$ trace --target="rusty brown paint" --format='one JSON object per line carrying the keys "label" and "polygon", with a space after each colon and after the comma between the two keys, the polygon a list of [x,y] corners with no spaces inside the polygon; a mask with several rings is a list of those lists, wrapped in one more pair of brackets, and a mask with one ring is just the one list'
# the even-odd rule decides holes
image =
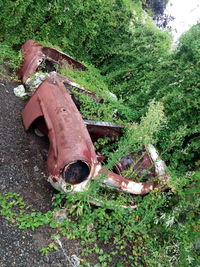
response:
{"label": "rusty brown paint", "polygon": [[[25,128],[27,130],[35,120],[42,116],[44,118],[45,124],[48,130],[48,136],[50,143],[47,165],[49,175],[53,177],[61,178],[66,167],[77,162],[84,162],[88,167],[88,173],[85,178],[89,176],[90,171],[94,165],[98,164],[98,162],[91,139],[82,118],[70,96],[67,92],[62,82],[54,76],[47,79],[39,86],[27,103],[22,112],[22,116]],[[76,181],[69,181],[67,183],[76,184]],[[78,169],[83,170],[83,166]],[[77,181],[81,182],[83,181],[79,180]]]}
{"label": "rusty brown paint", "polygon": [[102,182],[108,186],[113,187],[120,191],[136,195],[143,195],[147,194],[157,187],[159,183],[157,182],[159,181],[147,182],[142,182],[138,183],[126,178],[111,171],[109,171],[103,167],[101,167],[100,171],[99,169],[99,174],[103,175],[105,178]]}
{"label": "rusty brown paint", "polygon": [[40,44],[39,44],[32,40],[29,40],[23,44],[21,51],[22,49],[23,58],[24,58],[21,69],[18,72],[18,76],[25,82],[30,75],[37,71],[38,68],[44,60],[49,60],[50,62],[55,63],[59,65],[70,65],[72,68],[80,70],[86,70],[86,67],[82,64],[69,56],[53,48],[49,47],[44,47]]}
{"label": "rusty brown paint", "polygon": [[43,48],[42,46],[42,51],[44,54],[46,59],[55,63],[59,65],[69,65],[73,68],[82,71],[86,71],[87,69],[84,65],[68,55],[58,50],[51,47],[44,46]]}

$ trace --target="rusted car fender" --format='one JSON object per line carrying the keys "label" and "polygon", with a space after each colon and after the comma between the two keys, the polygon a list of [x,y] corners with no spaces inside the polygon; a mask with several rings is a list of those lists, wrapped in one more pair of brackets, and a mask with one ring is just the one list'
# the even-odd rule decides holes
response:
{"label": "rusted car fender", "polygon": [[99,164],[96,155],[93,144],[83,120],[70,95],[66,90],[63,84],[56,75],[53,76],[46,79],[37,89],[33,94],[25,106],[22,112],[23,123],[27,131],[33,122],[41,124],[41,120],[46,130],[50,143],[47,163],[47,167],[49,175],[49,180],[56,189],[67,192],[66,185],[67,183],[73,185],[73,191],[77,191],[82,190],[95,175],[95,170]]}

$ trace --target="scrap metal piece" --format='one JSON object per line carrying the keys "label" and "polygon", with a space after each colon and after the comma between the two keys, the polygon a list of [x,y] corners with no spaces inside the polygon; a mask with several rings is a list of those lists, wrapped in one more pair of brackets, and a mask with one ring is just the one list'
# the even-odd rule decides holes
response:
{"label": "scrap metal piece", "polygon": [[144,195],[148,193],[154,189],[158,184],[158,182],[157,181],[149,182],[140,182],[138,183],[119,175],[109,171],[106,176],[107,176],[107,178],[103,180],[103,183],[109,186],[114,187],[117,189],[126,193],[130,193],[136,195]]}
{"label": "scrap metal piece", "polygon": [[114,166],[114,170],[119,174],[120,174],[124,171],[132,172],[133,173],[135,178],[140,179],[142,178],[146,180],[150,180],[156,176],[155,167],[151,157],[150,156],[146,148],[144,148],[140,150],[140,151],[128,154],[129,155],[124,156],[118,160],[118,163]]}
{"label": "scrap metal piece", "polygon": [[67,192],[66,184],[70,184],[72,187],[70,191],[76,191],[83,190],[87,185],[89,181],[95,175],[95,168],[98,164],[98,162],[94,148],[90,137],[82,118],[70,96],[66,91],[62,82],[54,76],[46,79],[37,89],[27,103],[22,112],[22,117],[26,131],[37,119],[42,117],[44,123],[47,129],[50,144],[48,156],[47,165],[49,176],[49,180],[55,188],[59,189],[65,192]]}
{"label": "scrap metal piece", "polygon": [[[114,171],[119,175],[121,175],[123,171],[132,169],[135,173],[134,177],[142,178],[142,177],[146,180],[150,180],[156,177],[161,181],[165,182],[169,180],[169,175],[167,175],[167,167],[164,161],[160,157],[155,147],[151,144],[147,145],[149,146],[144,147],[140,151],[126,155],[119,159],[118,162],[114,167]],[[107,122],[96,121],[88,120],[84,120],[84,122],[87,126],[87,128],[93,142],[98,140],[98,138],[103,138],[108,137],[112,138],[109,144],[111,144],[113,139],[121,137],[123,133],[124,125]]]}
{"label": "scrap metal piece", "polygon": [[[102,170],[107,177],[103,182],[107,185],[115,187],[124,192],[143,195],[154,189],[158,182],[137,183],[112,172],[106,172],[101,166],[95,152],[91,138],[88,132],[89,131],[100,136],[110,135],[111,136],[120,136],[122,133],[123,126],[103,122],[83,121],[81,116],[68,92],[66,92],[65,87],[58,76],[55,74],[45,80],[37,89],[27,103],[22,113],[23,122],[26,130],[35,122],[37,126],[39,121],[45,125],[45,131],[48,136],[50,143],[47,165],[49,176],[48,180],[57,190],[65,192],[78,192],[86,189],[91,179],[94,179]],[[86,125],[93,128],[87,130]],[[100,131],[99,128],[104,127]]]}
{"label": "scrap metal piece", "polygon": [[146,148],[154,164],[155,168],[156,175],[158,176],[160,181],[166,182],[171,178],[169,177],[171,176],[167,175],[167,167],[165,163],[160,157],[154,146],[151,144],[149,144]]}
{"label": "scrap metal piece", "polygon": [[21,69],[18,71],[18,75],[23,81],[25,83],[29,76],[33,73],[37,71],[39,66],[46,60],[48,61],[50,66],[50,71],[54,71],[53,66],[54,63],[60,65],[68,65],[75,69],[82,70],[84,70],[83,71],[87,69],[83,64],[77,61],[71,57],[56,49],[50,47],[44,46],[35,42],[34,40],[27,40],[22,47],[22,53],[24,58]]}
{"label": "scrap metal piece", "polygon": [[84,122],[87,127],[89,133],[93,142],[97,141],[100,138],[104,138],[108,137],[113,138],[117,138],[121,137],[123,133],[124,125],[112,123],[110,122],[95,121],[91,120],[84,120]]}
{"label": "scrap metal piece", "polygon": [[137,205],[128,205],[128,206],[112,203],[115,201],[110,201],[100,200],[93,197],[90,197],[90,200],[89,200],[91,204],[97,207],[101,207],[106,205],[107,208],[111,210],[115,209],[115,208],[134,210],[137,208]]}

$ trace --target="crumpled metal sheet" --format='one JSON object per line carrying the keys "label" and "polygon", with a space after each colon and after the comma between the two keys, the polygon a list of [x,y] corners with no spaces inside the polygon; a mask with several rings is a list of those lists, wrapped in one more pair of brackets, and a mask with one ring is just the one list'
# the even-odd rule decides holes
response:
{"label": "crumpled metal sheet", "polygon": [[[122,136],[124,126],[106,122],[97,122],[83,119],[78,109],[78,104],[74,98],[71,88],[76,88],[80,92],[88,95],[99,101],[94,93],[86,90],[67,78],[54,73],[49,72],[49,77],[42,81],[33,93],[22,112],[23,123],[26,131],[34,123],[40,130],[48,136],[50,143],[47,164],[47,168],[49,177],[48,180],[56,189],[65,192],[79,192],[87,189],[91,179],[95,179],[99,175],[104,175],[103,183],[124,192],[139,195],[143,195],[148,193],[158,186],[163,186],[169,178],[166,171],[166,165],[160,158],[155,148],[151,145],[143,148],[143,150],[123,156],[114,167],[113,171],[106,170],[100,163],[107,158],[99,153],[102,151],[95,152],[93,142],[100,138],[111,137],[112,141]],[[46,59],[59,65],[66,64],[82,70],[86,69],[82,64],[61,52],[52,48],[43,47],[30,39],[22,47],[22,51],[24,59],[20,72],[20,76],[25,84],[27,80],[32,74],[38,70],[38,66]],[[134,181],[125,177],[121,176],[122,172],[130,168],[135,170]],[[137,178],[145,177],[146,181],[137,181]],[[147,181],[153,177],[155,181]]]}

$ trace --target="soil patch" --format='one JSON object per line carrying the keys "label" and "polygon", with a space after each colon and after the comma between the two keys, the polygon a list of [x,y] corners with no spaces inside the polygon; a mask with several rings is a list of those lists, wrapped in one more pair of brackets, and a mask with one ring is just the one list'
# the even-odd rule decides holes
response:
{"label": "soil patch", "polygon": [[[0,182],[0,193],[15,192],[20,194],[24,199],[27,205],[31,205],[37,211],[45,212],[51,208],[52,197],[55,192],[51,186],[46,180],[45,158],[48,148],[48,143],[45,137],[37,137],[33,131],[26,133],[24,130],[21,118],[21,111],[24,105],[24,101],[16,97],[13,92],[13,88],[17,86],[17,83],[8,81],[0,81]],[[38,251],[43,247],[47,247],[51,241],[50,238],[54,231],[47,226],[40,227],[34,231],[30,230],[20,230],[14,224],[7,222],[4,218],[0,216],[0,267],[10,267],[14,266],[21,267],[27,267],[32,266],[37,267],[54,266],[68,266],[64,255],[62,251],[51,252],[48,256],[44,256]],[[68,255],[73,254],[79,255],[80,247],[76,241],[62,240],[63,247]]]}

